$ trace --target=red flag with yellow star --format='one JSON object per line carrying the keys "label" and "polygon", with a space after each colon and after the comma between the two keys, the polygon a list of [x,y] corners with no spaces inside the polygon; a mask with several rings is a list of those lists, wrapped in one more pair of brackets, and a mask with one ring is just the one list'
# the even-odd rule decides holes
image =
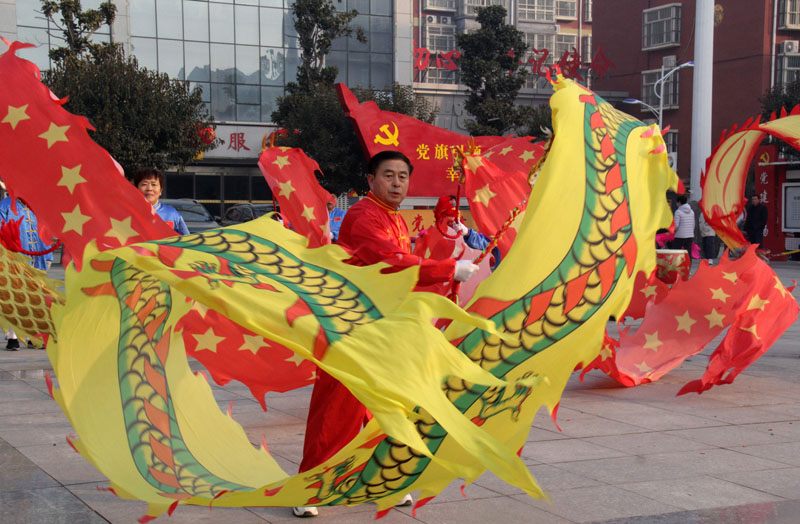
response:
{"label": "red flag with yellow star", "polygon": [[[732,382],[736,376],[765,352],[798,317],[798,304],[768,265],[755,255],[755,246],[751,246],[743,257],[732,261],[725,255],[714,268],[703,262],[691,280],[678,279],[668,292],[664,292],[664,284],[652,279],[636,289],[649,298],[642,324],[635,330],[629,325],[622,328],[619,338],[608,337],[599,357],[583,371],[599,368],[626,387],[654,381],[681,364],[685,359],[700,352],[717,336],[728,328],[726,336],[710,357],[709,364],[702,378],[688,383],[678,393],[705,391],[713,386]],[[629,308],[627,314],[635,315],[642,310]]]}
{"label": "red flag with yellow star", "polygon": [[61,238],[80,269],[84,248],[88,242],[95,239],[100,250],[115,248],[135,242],[174,236],[174,231],[159,218],[138,190],[124,178],[121,168],[105,150],[92,140],[87,131],[93,129],[86,118],[71,114],[62,107],[66,99],[59,100],[39,79],[40,73],[34,64],[16,56],[14,51],[32,46],[14,41],[8,51],[0,56],[0,77],[4,80],[0,95],[0,173],[12,197],[22,196],[38,216],[40,235],[42,239]]}
{"label": "red flag with yellow star", "polygon": [[317,247],[330,243],[328,211],[326,205],[331,195],[320,186],[315,175],[316,171],[322,172],[317,162],[307,156],[300,148],[272,147],[262,151],[258,164],[276,199],[279,203],[282,212],[288,219],[295,231],[309,239],[309,247]]}
{"label": "red flag with yellow star", "polygon": [[[355,96],[344,84],[337,84],[340,103],[351,120],[367,157],[385,150],[396,150],[406,155],[414,166],[414,173],[411,178],[408,196],[439,196],[456,194],[459,174],[453,167],[455,148],[466,146],[471,137],[450,131],[405,115],[381,110],[374,102],[359,103]],[[493,159],[506,170],[519,169],[526,173],[539,159],[543,152],[542,146],[531,142],[530,137],[481,136],[472,138],[477,152],[487,151],[494,146],[503,144]]]}

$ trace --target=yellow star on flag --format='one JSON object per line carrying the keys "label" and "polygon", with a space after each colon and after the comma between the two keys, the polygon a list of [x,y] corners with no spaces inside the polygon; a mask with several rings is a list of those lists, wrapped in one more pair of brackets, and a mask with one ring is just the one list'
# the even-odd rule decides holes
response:
{"label": "yellow star on flag", "polygon": [[26,114],[26,109],[28,108],[28,104],[18,107],[8,105],[8,111],[6,115],[0,123],[9,123],[14,131],[17,125],[20,121],[32,118]]}
{"label": "yellow star on flag", "polygon": [[271,162],[276,165],[281,169],[286,166],[291,164],[290,163],[288,156],[277,156],[275,161]]}
{"label": "yellow star on flag", "polygon": [[489,158],[496,152],[494,151],[489,151],[483,155],[483,157],[488,159]]}
{"label": "yellow star on flag", "polygon": [[466,163],[466,168],[471,171],[475,172],[478,168],[483,167],[483,159],[479,156],[470,155],[465,157]]}
{"label": "yellow star on flag", "polygon": [[197,311],[200,315],[204,319],[209,310],[209,308],[200,302],[195,301],[191,308],[191,310]]}
{"label": "yellow star on flag", "polygon": [[730,296],[730,295],[725,293],[722,288],[718,288],[716,289],[710,289],[710,290],[712,294],[712,299],[719,300],[725,303]]}
{"label": "yellow star on flag", "polygon": [[218,344],[226,338],[224,337],[220,337],[215,334],[212,327],[209,327],[205,333],[201,334],[193,334],[193,336],[197,342],[197,346],[195,351],[207,350],[216,353]]}
{"label": "yellow star on flag", "polygon": [[122,220],[117,220],[111,217],[110,218],[111,228],[104,236],[117,239],[121,245],[127,245],[129,239],[140,234],[131,227],[131,217],[129,216]]}
{"label": "yellow star on flag", "polygon": [[657,286],[653,285],[654,286],[646,286],[640,290],[644,295],[646,299],[652,296],[656,296],[657,292]]}
{"label": "yellow star on flag", "polygon": [[777,284],[773,287],[781,293],[782,298],[785,298],[787,292],[786,288],[785,288],[777,275],[774,276],[774,278],[776,283]]}
{"label": "yellow star on flag", "polygon": [[692,319],[687,310],[683,315],[679,316],[675,316],[675,318],[678,323],[677,331],[684,330],[687,334],[691,332],[691,327],[696,321]]}
{"label": "yellow star on flag", "polygon": [[79,164],[72,168],[68,168],[65,166],[61,166],[62,176],[57,185],[66,187],[72,195],[76,185],[87,182],[80,174],[81,164]]}
{"label": "yellow star on flag", "polygon": [[647,375],[648,374],[653,371],[653,368],[652,368],[646,364],[643,360],[640,364],[635,364],[635,367],[641,372]]}
{"label": "yellow star on flag", "polygon": [[482,203],[484,206],[488,207],[491,198],[495,197],[496,193],[492,192],[488,183],[485,186],[478,190],[476,192],[475,196],[472,201]]}
{"label": "yellow star on flag", "polygon": [[302,216],[307,219],[306,220],[310,222],[315,220],[314,208],[313,207],[309,207],[304,204],[303,208]]}
{"label": "yellow star on flag", "polygon": [[601,356],[601,361],[605,361],[607,359],[612,357],[613,353],[609,348],[604,346],[600,351],[599,354],[600,358]]}
{"label": "yellow star on flag", "polygon": [[250,350],[254,355],[258,352],[260,348],[265,346],[264,342],[262,337],[253,335],[243,334],[244,343],[238,349],[239,351]]}
{"label": "yellow star on flag", "polygon": [[759,295],[755,294],[751,299],[748,305],[747,310],[759,309],[763,311],[766,305],[770,303],[770,301],[765,299],[761,299]]}
{"label": "yellow star on flag", "polygon": [[61,213],[65,223],[61,233],[65,233],[69,231],[76,231],[79,235],[83,234],[82,228],[85,223],[92,219],[91,217],[81,214],[79,205],[77,203],[75,207],[70,213]]}
{"label": "yellow star on flag", "polygon": [[292,356],[289,357],[283,360],[293,363],[298,367],[306,360],[303,357],[298,354],[294,352],[292,352]]}
{"label": "yellow star on flag", "polygon": [[526,150],[523,154],[518,157],[525,162],[527,162],[531,161],[535,158],[535,154],[533,150]]}
{"label": "yellow star on flag", "polygon": [[748,327],[739,327],[740,330],[745,331],[751,333],[757,340],[761,340],[757,333],[755,324],[752,325]]}
{"label": "yellow star on flag", "polygon": [[499,154],[504,156],[511,152],[513,149],[513,147],[509,145],[501,150]]}
{"label": "yellow star on flag", "polygon": [[731,273],[723,272],[723,278],[730,281],[730,282],[734,283],[738,280],[738,276],[736,272]]}
{"label": "yellow star on flag", "polygon": [[723,322],[725,315],[720,313],[717,313],[715,309],[712,309],[710,314],[704,316],[709,321],[709,328],[716,327],[724,327]]}
{"label": "yellow star on flag", "polygon": [[46,140],[48,144],[48,150],[54,144],[61,141],[68,142],[66,135],[66,131],[69,129],[70,125],[62,126],[57,126],[52,121],[47,131],[38,136],[38,137]]}
{"label": "yellow star on flag", "polygon": [[664,343],[659,339],[658,330],[653,333],[649,334],[645,334],[646,343],[642,346],[646,349],[650,349],[656,353],[660,348],[660,347]]}
{"label": "yellow star on flag", "polygon": [[286,198],[290,198],[291,193],[295,191],[290,180],[285,182],[279,182],[280,190],[279,195]]}

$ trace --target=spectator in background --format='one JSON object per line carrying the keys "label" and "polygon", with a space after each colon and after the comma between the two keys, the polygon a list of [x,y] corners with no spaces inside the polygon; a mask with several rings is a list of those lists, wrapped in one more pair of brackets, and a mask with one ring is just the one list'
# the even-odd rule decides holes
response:
{"label": "spectator in background", "polygon": [[159,169],[152,168],[138,170],[134,176],[133,183],[146,199],[153,207],[159,217],[163,220],[180,235],[188,235],[189,231],[182,217],[176,209],[159,201],[161,195],[163,190],[165,179],[163,173]]}
{"label": "spectator in background", "polygon": [[714,247],[715,245],[716,234],[713,228],[706,221],[704,213],[701,212],[699,219],[699,228],[702,239],[702,254],[703,258],[710,260],[714,259],[716,254]]}
{"label": "spectator in background", "polygon": [[763,249],[763,240],[764,230],[767,224],[768,216],[768,209],[762,204],[758,195],[752,195],[750,202],[746,208],[746,218],[744,224],[743,229],[748,241],[753,244],[757,244],[760,249]]}
{"label": "spectator in background", "polygon": [[327,208],[329,216],[329,229],[331,234],[331,238],[334,243],[338,241],[339,231],[346,212],[336,206],[336,198],[331,194],[327,203]]}
{"label": "spectator in background", "polygon": [[673,249],[686,249],[691,259],[692,246],[694,238],[695,220],[694,212],[688,202],[687,194],[679,194],[676,199],[679,207],[674,212],[675,234],[675,238],[673,241]]}

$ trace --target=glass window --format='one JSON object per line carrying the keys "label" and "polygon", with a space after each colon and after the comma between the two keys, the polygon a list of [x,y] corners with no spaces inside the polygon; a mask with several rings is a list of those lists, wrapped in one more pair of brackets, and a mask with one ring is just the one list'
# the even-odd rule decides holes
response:
{"label": "glass window", "polygon": [[663,85],[655,85],[661,77],[661,69],[649,71],[642,72],[642,83],[641,100],[646,103],[656,108],[660,107],[660,101],[656,91],[656,87],[662,91],[664,109],[678,109],[679,83],[679,73],[672,74]]}
{"label": "glass window", "polygon": [[260,122],[260,105],[253,105],[237,104],[237,121],[246,122]]}
{"label": "glass window", "polygon": [[235,24],[236,42],[239,44],[247,44],[258,45],[259,41],[259,16],[257,7],[245,6],[236,5],[235,10]]}
{"label": "glass window", "polygon": [[[518,5],[518,15],[520,20],[536,21],[541,22],[553,22],[555,13],[554,6],[554,0],[519,0]],[[476,0],[466,0],[471,4]]]}
{"label": "glass window", "polygon": [[131,37],[131,52],[137,59],[140,66],[152,70],[158,70],[156,39]]}
{"label": "glass window", "polygon": [[234,83],[235,62],[234,46],[225,44],[210,44],[210,70],[211,82],[217,82]]}
{"label": "glass window", "polygon": [[326,66],[334,66],[338,68],[337,76],[335,82],[347,82],[347,53],[343,51],[331,51],[326,57]]}
{"label": "glass window", "polygon": [[656,8],[643,10],[642,49],[666,47],[680,44],[680,28],[681,4],[671,4]]}
{"label": "glass window", "polygon": [[209,56],[209,44],[204,42],[185,42],[184,44],[186,75],[186,79],[196,81],[210,81]]}
{"label": "glass window", "polygon": [[34,63],[41,70],[46,70],[50,68],[49,55],[48,34],[46,29],[39,28],[23,27],[17,27],[17,41],[24,42],[33,44],[37,47],[31,48],[27,48],[17,51],[18,56]]}
{"label": "glass window", "polygon": [[211,22],[210,27],[210,40],[214,42],[234,43],[234,23],[233,6],[214,3],[209,3],[209,18]]}
{"label": "glass window", "polygon": [[183,44],[181,41],[157,39],[158,53],[158,68],[159,72],[167,73],[172,78],[183,80],[184,76],[183,49]]}
{"label": "glass window", "polygon": [[[456,48],[455,39],[455,26],[427,25],[425,27],[426,34],[425,47],[432,52],[446,52]],[[384,52],[388,51],[384,48]]]}
{"label": "glass window", "polygon": [[373,88],[382,89],[391,88],[393,78],[392,71],[392,54],[370,54],[371,66],[371,84]]}
{"label": "glass window", "polygon": [[235,121],[234,86],[231,84],[211,84],[211,103],[212,113],[215,119],[223,121]]}
{"label": "glass window", "polygon": [[17,25],[40,27],[47,27],[48,23],[41,11],[41,0],[16,0],[16,7]]}
{"label": "glass window", "polygon": [[779,11],[779,21],[778,19],[779,28],[784,29],[795,29],[800,28],[800,0],[781,0]]}
{"label": "glass window", "polygon": [[132,36],[141,36],[156,37],[155,0],[137,0],[129,4],[130,8],[130,27]]}
{"label": "glass window", "polygon": [[338,37],[332,41],[331,51],[347,51],[347,37]]}
{"label": "glass window", "polygon": [[391,53],[393,49],[392,20],[390,17],[371,16],[370,19],[370,38],[368,42],[372,52],[387,53]]}
{"label": "glass window", "polygon": [[668,153],[675,153],[678,151],[678,147],[679,131],[674,129],[670,129],[663,137]]}
{"label": "glass window", "polygon": [[586,36],[582,36],[581,41],[581,55],[583,63],[591,63],[593,58],[592,53],[592,38],[591,34]]}
{"label": "glass window", "polygon": [[387,16],[392,14],[392,0],[370,0],[370,13],[374,15],[385,15]]}
{"label": "glass window", "polygon": [[205,42],[209,40],[209,6],[207,2],[189,1],[185,1],[183,6],[184,28],[184,38],[187,40],[197,40]]}
{"label": "glass window", "polygon": [[[249,192],[250,180],[248,175],[227,175],[223,177],[223,182],[226,201],[237,200],[249,201],[250,197]],[[241,206],[243,212],[243,216],[248,220],[253,218],[250,206]]]}
{"label": "glass window", "polygon": [[260,8],[260,44],[264,46],[279,47],[283,46],[283,10]]}
{"label": "glass window", "polygon": [[259,84],[259,66],[260,59],[259,52],[259,48],[255,46],[246,46],[236,45],[236,83]]}
{"label": "glass window", "polygon": [[[284,37],[297,37],[297,33],[294,25],[294,21],[293,16],[290,10],[284,10],[283,23]],[[296,44],[293,46],[296,47]]]}
{"label": "glass window", "polygon": [[196,191],[195,196],[198,200],[219,200],[221,194],[220,190],[221,176],[197,175],[195,178],[195,187]]}
{"label": "glass window", "polygon": [[[503,0],[464,0],[464,10],[466,15],[472,16],[476,16],[478,7],[484,7],[494,5],[503,5]],[[538,0],[539,2],[546,1],[550,2],[551,6],[553,0]],[[526,0],[529,2],[534,2],[537,0]],[[522,4],[523,0],[520,0],[520,5]]]}
{"label": "glass window", "polygon": [[194,176],[190,174],[166,174],[166,185],[164,189],[165,195],[169,195],[170,198],[192,197],[194,193]]}
{"label": "glass window", "polygon": [[584,21],[591,22],[592,20],[592,0],[583,0],[583,15]]}
{"label": "glass window", "polygon": [[277,111],[277,98],[284,95],[284,91],[282,87],[261,87],[261,121],[266,122],[272,122],[272,112]]}
{"label": "glass window", "polygon": [[285,78],[286,82],[295,82],[297,75],[297,70],[299,66],[301,61],[299,55],[299,51],[296,49],[286,49],[285,70]]}
{"label": "glass window", "polygon": [[189,82],[189,86],[192,91],[198,86],[202,91],[201,96],[201,100],[206,103],[210,102],[211,98],[210,84],[206,82]]}
{"label": "glass window", "polygon": [[[269,200],[272,198],[272,194],[263,176],[251,176],[251,197],[254,201],[263,200]],[[261,119],[266,122],[270,121],[270,118],[265,119]]]}
{"label": "glass window", "polygon": [[283,0],[260,0],[260,5],[264,7],[269,7],[282,8],[283,6]]}
{"label": "glass window", "polygon": [[369,54],[365,53],[350,53],[348,56],[348,81],[347,83],[349,87],[370,87],[369,76]]}
{"label": "glass window", "polygon": [[[365,52],[369,51],[369,45],[371,38],[370,25],[370,17],[367,15],[358,15],[351,21],[351,26],[354,30],[348,39],[348,51],[353,52]],[[362,43],[357,40],[357,33],[356,29],[360,27],[363,30],[364,34],[367,39],[367,43]]]}
{"label": "glass window", "polygon": [[565,19],[576,19],[576,0],[556,0],[556,18]]}
{"label": "glass window", "polygon": [[261,83],[269,85],[283,85],[284,67],[284,54],[282,48],[262,48],[260,60],[261,70]]}
{"label": "glass window", "polygon": [[573,48],[576,48],[576,42],[577,36],[573,35],[557,34],[556,37],[556,43],[554,60],[559,60],[563,57],[565,53],[568,54],[572,53]]}
{"label": "glass window", "polygon": [[259,0],[235,0],[235,3],[241,5],[254,6],[258,6],[259,4]]}
{"label": "glass window", "polygon": [[358,11],[359,14],[370,14],[370,0],[347,0],[347,9],[350,10],[354,9]]}
{"label": "glass window", "polygon": [[236,88],[237,99],[237,103],[242,104],[260,104],[260,88],[257,86],[250,86],[238,85]]}
{"label": "glass window", "polygon": [[156,5],[157,9],[157,32],[159,38],[183,39],[182,16],[182,3],[174,0],[158,0]]}

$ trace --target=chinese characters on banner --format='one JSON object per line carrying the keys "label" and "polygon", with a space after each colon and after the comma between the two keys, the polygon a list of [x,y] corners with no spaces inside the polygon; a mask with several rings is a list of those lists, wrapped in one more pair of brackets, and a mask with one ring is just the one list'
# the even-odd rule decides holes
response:
{"label": "chinese characters on banner", "polygon": [[[615,67],[614,63],[609,60],[600,45],[594,57],[590,63],[584,63],[580,55],[574,46],[571,51],[566,50],[557,62],[565,78],[571,78],[581,81],[585,80],[580,71],[582,66],[587,66],[588,71],[593,72],[598,78],[602,78],[610,68]],[[414,48],[414,66],[417,71],[425,71],[435,63],[435,67],[455,71],[458,67],[455,59],[461,58],[461,52],[453,50],[442,53],[433,53],[426,48]],[[546,76],[548,71],[552,66],[547,65],[550,54],[550,50],[546,48],[540,49],[530,48],[531,57],[526,61],[518,60],[518,64],[524,64],[531,67],[531,71],[534,76]],[[508,53],[513,57],[513,50]]]}

